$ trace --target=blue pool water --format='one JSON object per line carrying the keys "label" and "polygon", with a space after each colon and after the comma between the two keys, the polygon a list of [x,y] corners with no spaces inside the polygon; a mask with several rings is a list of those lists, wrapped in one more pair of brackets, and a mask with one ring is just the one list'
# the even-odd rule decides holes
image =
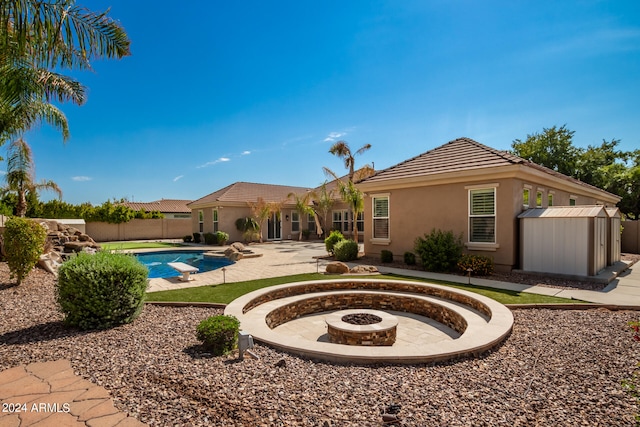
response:
{"label": "blue pool water", "polygon": [[182,262],[198,268],[200,273],[215,270],[235,263],[225,258],[207,257],[203,255],[204,251],[167,251],[163,252],[140,253],[135,255],[141,263],[143,263],[149,270],[149,278],[166,278],[180,276],[181,274],[166,264],[170,262]]}

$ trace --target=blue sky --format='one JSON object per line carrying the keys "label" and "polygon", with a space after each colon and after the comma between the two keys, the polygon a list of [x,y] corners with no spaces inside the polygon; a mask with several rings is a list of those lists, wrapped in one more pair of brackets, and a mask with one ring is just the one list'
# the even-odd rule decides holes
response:
{"label": "blue sky", "polygon": [[[376,170],[388,167],[459,137],[469,137],[497,149],[509,149],[513,140],[555,125],[575,130],[574,144],[584,147],[617,137],[626,151],[640,147],[640,2],[630,1],[372,1],[258,1],[230,2],[194,0],[190,2],[106,0],[78,1],[96,11],[111,7],[111,15],[123,24],[132,42],[132,56],[119,61],[94,62],[94,71],[75,74],[90,90],[85,106],[62,105],[71,126],[71,139],[65,145],[54,129],[43,126],[25,135],[34,150],[37,179],[52,179],[61,186],[65,202],[101,204],[104,200],[124,197],[138,202],[166,198],[196,199],[236,181],[243,181],[315,187],[324,181],[323,165],[343,174],[342,162],[327,152],[332,142],[345,139],[354,150],[369,142],[373,148],[357,159],[357,165],[374,162]],[[41,199],[53,197],[43,192]]]}

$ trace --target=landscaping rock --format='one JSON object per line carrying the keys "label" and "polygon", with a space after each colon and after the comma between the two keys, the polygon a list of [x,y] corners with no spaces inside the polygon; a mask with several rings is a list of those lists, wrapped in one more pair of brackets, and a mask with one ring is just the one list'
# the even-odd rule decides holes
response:
{"label": "landscaping rock", "polygon": [[238,242],[235,242],[231,244],[230,247],[233,247],[236,251],[241,252],[245,251],[246,249],[244,245],[242,243]]}
{"label": "landscaping rock", "polygon": [[350,269],[349,273],[360,274],[368,274],[379,273],[377,267],[369,265],[358,265]]}
{"label": "landscaping rock", "polygon": [[327,264],[326,268],[326,272],[330,274],[344,274],[349,273],[350,269],[349,269],[348,265],[342,262],[331,262]]}

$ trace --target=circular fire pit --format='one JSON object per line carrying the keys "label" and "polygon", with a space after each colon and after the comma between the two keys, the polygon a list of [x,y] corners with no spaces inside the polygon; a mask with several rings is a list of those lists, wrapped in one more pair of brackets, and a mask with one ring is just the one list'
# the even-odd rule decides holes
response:
{"label": "circular fire pit", "polygon": [[328,328],[329,341],[336,344],[340,344],[364,346],[390,346],[395,343],[398,320],[395,316],[382,311],[366,309],[352,309],[338,311],[326,316],[325,320]]}

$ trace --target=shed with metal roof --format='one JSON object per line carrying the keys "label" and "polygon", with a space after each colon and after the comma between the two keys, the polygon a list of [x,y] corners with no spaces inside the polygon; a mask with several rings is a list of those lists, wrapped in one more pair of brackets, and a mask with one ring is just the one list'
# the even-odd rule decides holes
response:
{"label": "shed with metal roof", "polygon": [[534,208],[528,209],[518,216],[520,223],[520,266],[523,271],[558,274],[570,276],[595,276],[607,266],[607,230],[609,226],[609,218],[604,206],[564,206],[560,207]]}

